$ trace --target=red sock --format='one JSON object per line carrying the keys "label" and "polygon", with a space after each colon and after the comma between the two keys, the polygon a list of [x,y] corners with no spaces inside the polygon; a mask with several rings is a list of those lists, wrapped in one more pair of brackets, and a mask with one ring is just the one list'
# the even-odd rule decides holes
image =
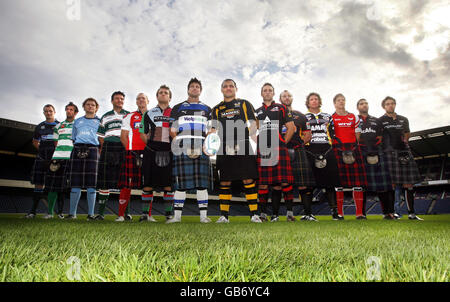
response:
{"label": "red sock", "polygon": [[149,205],[149,210],[148,215],[151,216],[152,214],[152,207],[153,201],[151,201]]}
{"label": "red sock", "polygon": [[363,214],[363,207],[364,193],[362,189],[363,188],[353,188],[353,198],[355,203],[356,209],[356,216],[362,216]]}
{"label": "red sock", "polygon": [[336,198],[338,214],[341,216],[344,216],[343,207],[344,197],[344,193],[342,188],[338,188],[336,191]]}
{"label": "red sock", "polygon": [[119,197],[119,216],[123,216],[125,215],[125,211],[128,205],[130,199],[131,193],[131,189],[127,188],[122,188],[124,189],[121,189]]}

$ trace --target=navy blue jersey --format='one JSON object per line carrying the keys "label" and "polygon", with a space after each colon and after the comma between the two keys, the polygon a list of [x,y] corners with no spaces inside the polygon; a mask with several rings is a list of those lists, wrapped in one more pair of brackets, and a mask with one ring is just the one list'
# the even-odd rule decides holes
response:
{"label": "navy blue jersey", "polygon": [[51,123],[46,122],[46,121],[42,122],[36,126],[33,137],[33,139],[39,141],[41,147],[42,146],[47,146],[49,145],[54,146],[54,127],[59,123],[56,119],[55,121]]}

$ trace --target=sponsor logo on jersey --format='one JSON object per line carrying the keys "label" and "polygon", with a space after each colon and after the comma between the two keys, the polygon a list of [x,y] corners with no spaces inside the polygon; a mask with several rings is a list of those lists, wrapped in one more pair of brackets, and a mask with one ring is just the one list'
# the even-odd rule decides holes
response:
{"label": "sponsor logo on jersey", "polygon": [[141,125],[141,122],[137,121],[133,123],[133,128],[135,129],[139,129]]}
{"label": "sponsor logo on jersey", "polygon": [[311,131],[326,131],[327,126],[323,124],[321,125],[312,125],[311,127]]}
{"label": "sponsor logo on jersey", "polygon": [[225,111],[226,112],[221,113],[221,117],[225,117],[229,119],[233,118],[238,115],[240,114],[240,110],[238,109],[229,109]]}
{"label": "sponsor logo on jersey", "polygon": [[279,111],[279,108],[277,107],[272,108],[270,111],[274,111],[273,112]]}

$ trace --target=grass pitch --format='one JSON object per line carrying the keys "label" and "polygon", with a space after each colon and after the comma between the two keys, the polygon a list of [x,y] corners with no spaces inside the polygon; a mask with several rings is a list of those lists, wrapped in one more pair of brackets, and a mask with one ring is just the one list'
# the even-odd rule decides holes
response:
{"label": "grass pitch", "polygon": [[450,215],[421,216],[426,221],[410,221],[406,218],[396,221],[383,221],[380,216],[369,216],[367,221],[357,221],[354,216],[346,216],[346,221],[332,221],[330,217],[318,217],[321,222],[286,222],[284,217],[279,223],[252,224],[247,217],[231,217],[230,224],[199,224],[199,217],[184,217],[181,224],[165,225],[163,217],[156,217],[158,223],[137,223],[138,217],[134,217],[133,222],[116,223],[111,215],[104,221],[87,222],[84,215],[80,215],[76,221],[34,219],[26,220],[21,216],[2,214],[0,218],[0,281],[7,281],[219,281],[290,282],[307,281],[368,281],[368,277],[382,281],[449,281],[450,245]]}

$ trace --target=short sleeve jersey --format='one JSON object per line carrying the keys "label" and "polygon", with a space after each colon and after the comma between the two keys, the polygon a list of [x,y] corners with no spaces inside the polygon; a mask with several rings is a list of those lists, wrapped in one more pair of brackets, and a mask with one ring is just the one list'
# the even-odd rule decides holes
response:
{"label": "short sleeve jersey", "polygon": [[406,146],[403,140],[405,134],[410,132],[409,123],[408,119],[405,117],[397,114],[395,119],[386,114],[379,118],[382,129],[383,147],[385,149],[405,150]]}
{"label": "short sleeve jersey", "polygon": [[49,123],[45,121],[37,125],[34,132],[33,139],[40,142],[40,146],[44,147],[53,146],[54,146],[54,130],[55,126],[59,123],[56,119],[55,122]]}
{"label": "short sleeve jersey", "polygon": [[99,146],[97,131],[100,124],[100,119],[96,116],[93,118],[86,118],[85,116],[79,118],[75,120],[72,130],[72,139],[74,142],[74,144],[87,144]]}
{"label": "short sleeve jersey", "polygon": [[52,159],[62,159],[60,160],[70,159],[71,152],[73,148],[72,134],[72,130],[74,121],[70,122],[66,120],[66,121],[62,122],[55,126],[54,131],[54,139],[57,143]]}
{"label": "short sleeve jersey", "polygon": [[[303,144],[303,140],[302,138],[305,131],[307,131],[306,122],[306,116],[302,113],[298,111],[294,110],[291,111],[295,127],[296,127],[296,131],[287,145],[288,149],[295,149],[300,148]],[[282,133],[285,134],[287,130],[286,126],[283,126]]]}
{"label": "short sleeve jersey", "polygon": [[331,139],[334,135],[334,129],[333,120],[331,115],[327,113],[320,112],[316,114],[308,111],[305,115],[307,120],[306,125],[308,131],[311,131],[311,141],[306,145],[315,144],[330,144],[332,143]]}
{"label": "short sleeve jersey", "polygon": [[135,111],[126,115],[123,120],[121,129],[128,131],[128,143],[125,150],[144,150],[145,146],[144,142],[140,136],[140,128],[143,114],[139,111]]}
{"label": "short sleeve jersey", "polygon": [[164,110],[157,106],[148,111],[144,116],[141,123],[140,133],[150,134],[150,138],[147,142],[147,146],[151,149],[155,151],[168,151],[171,149],[171,145],[170,128],[172,121],[170,117],[172,109],[169,107]]}
{"label": "short sleeve jersey", "polygon": [[[340,142],[344,144],[349,143],[356,143],[356,133],[361,132],[360,123],[359,117],[349,112],[347,115],[339,115],[335,112],[332,117],[334,123],[334,127],[335,135],[340,141]],[[337,144],[339,140],[333,139],[333,144]]]}
{"label": "short sleeve jersey", "polygon": [[[249,141],[249,126],[247,122],[256,120],[254,107],[249,101],[242,99],[235,99],[229,102],[222,101],[212,109],[211,115],[212,125],[213,128],[219,128],[218,134],[221,138],[222,144],[222,154],[225,154],[225,145],[235,144],[233,145],[241,144],[240,140],[243,139],[245,142],[245,149],[246,154],[250,154],[249,152],[251,149]],[[234,129],[233,133],[227,133],[227,130]],[[243,132],[238,134],[238,130]]]}
{"label": "short sleeve jersey", "polygon": [[367,117],[361,116],[362,115],[359,116],[360,120],[360,126],[361,130],[360,143],[370,148],[374,147],[376,143],[376,139],[377,137],[382,135],[381,126],[378,119],[376,117],[368,115]]}
{"label": "short sleeve jersey", "polygon": [[285,142],[282,133],[283,126],[288,122],[293,121],[292,114],[286,107],[285,105],[277,103],[273,101],[268,107],[264,104],[256,110],[256,115],[259,122],[259,131],[258,142],[265,135],[269,146],[271,146],[271,138],[275,136],[274,132],[276,132],[280,142]]}
{"label": "short sleeve jersey", "polygon": [[112,110],[104,114],[101,118],[100,124],[98,130],[98,136],[104,139],[105,142],[120,142],[121,129],[124,116],[128,114],[128,111],[122,109],[119,114],[113,110]]}

